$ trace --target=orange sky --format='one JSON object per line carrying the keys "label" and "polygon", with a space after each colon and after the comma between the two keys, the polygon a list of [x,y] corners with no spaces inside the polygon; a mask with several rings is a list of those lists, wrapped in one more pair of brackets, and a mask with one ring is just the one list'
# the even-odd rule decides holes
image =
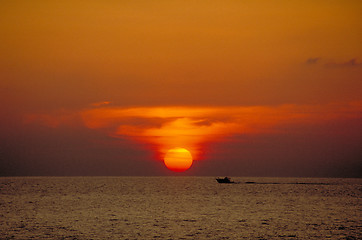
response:
{"label": "orange sky", "polygon": [[[322,174],[329,176],[356,176],[352,169],[360,166],[361,151],[356,147],[362,143],[361,129],[362,63],[362,2],[355,0],[313,1],[145,1],[14,1],[2,2],[0,9],[0,108],[3,117],[0,121],[2,134],[0,149],[4,149],[0,165],[3,169],[0,175],[54,174],[58,175],[77,174],[164,174],[162,169],[148,167],[155,163],[146,159],[158,158],[170,147],[189,147],[193,154],[204,159],[204,168],[196,163],[188,174],[283,175],[280,168],[296,169],[302,157],[295,157],[294,164],[275,162],[275,171],[267,172],[275,156],[294,157],[282,146],[287,142],[297,141],[301,130],[312,135],[304,136],[303,144],[317,164],[313,171],[299,172],[288,171],[290,175],[318,175],[318,170],[327,165],[329,170]],[[99,155],[103,152],[107,159],[93,158],[91,165],[84,160],[78,160],[85,169],[77,172],[69,159],[83,159],[88,145],[96,142]],[[47,159],[53,156],[60,167],[49,173],[45,172]],[[252,143],[259,143],[265,154],[253,153],[250,149],[240,152]],[[232,172],[218,172],[219,164],[229,159]],[[44,137],[53,143],[46,147],[40,143]],[[65,156],[59,153],[70,147],[73,153]],[[97,172],[98,165],[111,170]],[[332,171],[344,165],[344,173]],[[131,164],[129,172],[123,169],[124,164]],[[327,141],[338,135],[336,142]],[[84,139],[73,142],[64,139]],[[23,155],[20,149],[27,149]]]}

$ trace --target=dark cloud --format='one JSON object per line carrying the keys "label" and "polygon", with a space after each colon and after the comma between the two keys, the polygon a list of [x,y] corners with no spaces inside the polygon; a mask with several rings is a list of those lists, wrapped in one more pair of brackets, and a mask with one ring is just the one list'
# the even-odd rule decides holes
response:
{"label": "dark cloud", "polygon": [[0,136],[0,176],[42,176],[46,175],[51,176],[66,176],[105,175],[109,176],[124,175],[161,175],[164,167],[162,163],[155,161],[151,151],[141,144],[135,144],[131,141],[120,138],[116,139],[107,136],[101,133],[84,128],[61,127],[57,128],[53,128],[44,126],[29,125],[25,127],[18,126],[5,136]]}
{"label": "dark cloud", "polygon": [[[90,112],[95,114],[88,125],[92,128],[78,124],[73,124],[59,113],[49,115],[41,114],[38,122],[34,120],[26,123],[9,119],[0,119],[0,176],[47,175],[63,176],[76,175],[80,176],[89,175],[169,175],[176,174],[166,169],[162,161],[163,156],[160,152],[164,146],[185,144],[195,148],[193,167],[182,175],[273,176],[354,177],[361,177],[361,115],[362,101],[339,105],[333,104],[321,106],[300,106],[292,105],[276,107],[262,107],[178,108],[106,108],[102,111]],[[108,125],[117,132],[110,134],[104,130]],[[52,116],[56,119],[61,119],[60,123],[53,120]],[[61,111],[68,116],[69,111]],[[79,118],[70,118],[77,122]],[[116,124],[123,125],[116,129]],[[222,118],[229,122],[221,122]],[[71,112],[70,116],[76,115]]]}
{"label": "dark cloud", "polygon": [[314,57],[316,58],[309,58],[306,60],[306,64],[312,64],[310,65],[315,64],[321,59],[319,57]]}
{"label": "dark cloud", "polygon": [[[354,120],[341,121],[337,120],[326,124],[306,125],[300,128],[300,134],[291,134],[287,132],[279,134],[247,135],[241,135],[235,136],[233,141],[215,143],[207,149],[205,160],[197,162],[192,170],[197,170],[199,175],[249,176],[290,177],[355,177],[359,178],[362,177],[361,148],[360,150],[361,127],[359,118]],[[330,137],[329,132],[334,132],[334,137]]]}
{"label": "dark cloud", "polygon": [[[362,62],[359,61],[355,58],[354,58],[344,62],[336,62],[332,61],[324,64],[325,67],[331,68],[350,67],[360,67],[362,66]],[[308,65],[315,65],[321,63],[321,58],[319,57],[313,57],[309,58],[304,62]]]}
{"label": "dark cloud", "polygon": [[348,67],[362,67],[362,63],[360,62],[355,58],[351,59],[349,61],[338,63],[333,62],[325,64],[325,66],[331,68]]}

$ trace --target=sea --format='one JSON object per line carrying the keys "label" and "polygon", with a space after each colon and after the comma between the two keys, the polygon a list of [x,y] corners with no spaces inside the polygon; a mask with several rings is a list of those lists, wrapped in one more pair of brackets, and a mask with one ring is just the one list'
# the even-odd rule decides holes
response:
{"label": "sea", "polygon": [[176,177],[165,176],[161,177],[0,177],[0,239],[362,239],[362,179],[312,178],[273,178],[233,177],[235,184],[218,184],[214,177]]}

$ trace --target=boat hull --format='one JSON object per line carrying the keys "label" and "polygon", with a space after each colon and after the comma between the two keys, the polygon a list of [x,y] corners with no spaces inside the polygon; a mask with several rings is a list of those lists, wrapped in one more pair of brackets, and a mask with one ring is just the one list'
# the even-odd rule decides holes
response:
{"label": "boat hull", "polygon": [[226,177],[224,178],[216,178],[217,182],[220,183],[235,183],[228,178]]}

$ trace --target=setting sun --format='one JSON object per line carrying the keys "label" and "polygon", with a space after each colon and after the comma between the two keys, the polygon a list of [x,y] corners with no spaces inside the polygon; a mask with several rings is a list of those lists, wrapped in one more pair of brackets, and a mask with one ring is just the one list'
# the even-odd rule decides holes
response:
{"label": "setting sun", "polygon": [[190,152],[187,150],[183,148],[175,148],[168,150],[164,158],[164,162],[167,168],[173,171],[180,172],[184,171],[190,168],[192,164],[193,160]]}

